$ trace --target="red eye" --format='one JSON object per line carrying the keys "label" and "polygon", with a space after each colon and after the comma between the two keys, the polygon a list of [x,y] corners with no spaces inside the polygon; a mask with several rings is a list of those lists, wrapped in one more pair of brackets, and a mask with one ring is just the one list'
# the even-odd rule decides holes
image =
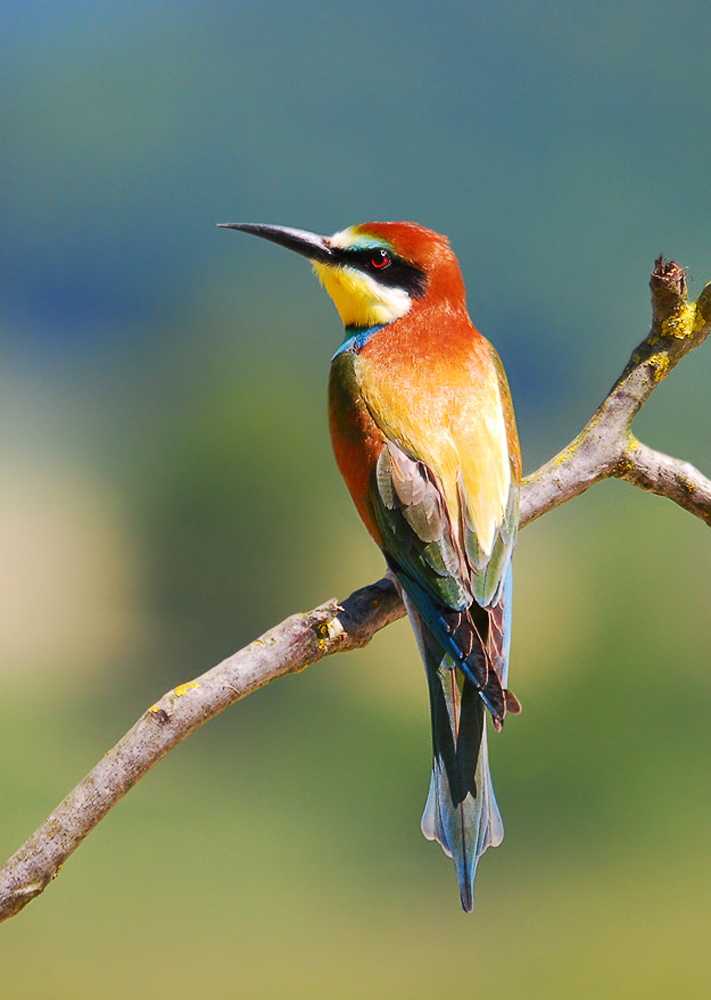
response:
{"label": "red eye", "polygon": [[378,250],[373,255],[370,262],[372,267],[379,269],[385,268],[391,263],[389,255],[384,250]]}

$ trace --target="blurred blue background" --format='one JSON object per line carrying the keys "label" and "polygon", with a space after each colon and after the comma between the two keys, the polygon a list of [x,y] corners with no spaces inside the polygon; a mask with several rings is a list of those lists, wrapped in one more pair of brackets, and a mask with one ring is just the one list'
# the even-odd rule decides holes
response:
{"label": "blurred blue background", "polygon": [[[711,275],[711,76],[709,3],[339,2],[22,2],[0,7],[0,684],[0,850],[6,858],[154,698],[216,662],[288,614],[379,577],[382,562],[358,521],[332,462],[325,415],[325,381],[340,331],[337,314],[302,260],[213,223],[262,220],[328,233],[369,219],[412,219],[448,234],[463,266],[473,318],[499,350],[510,377],[528,472],[568,441],[592,412],[649,326],[648,275],[660,251],[688,267],[693,298]],[[539,999],[708,997],[711,843],[709,539],[703,525],[666,502],[611,482],[525,529],[517,553],[513,682],[525,710],[493,743],[493,770],[508,838],[482,862],[474,917],[461,915],[452,865],[418,832],[429,769],[428,711],[421,667],[404,621],[377,637],[371,647],[276,683],[201,730],[158,767],[93,833],[44,896],[0,930],[0,989],[16,999],[248,996],[254,1000],[464,996]],[[711,471],[709,424],[710,351],[702,348],[659,390],[634,426],[643,439]]]}

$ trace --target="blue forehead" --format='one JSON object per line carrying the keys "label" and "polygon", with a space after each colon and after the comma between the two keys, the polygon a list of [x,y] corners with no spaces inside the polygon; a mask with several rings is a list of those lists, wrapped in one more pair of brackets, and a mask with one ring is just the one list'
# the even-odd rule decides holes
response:
{"label": "blue forehead", "polygon": [[389,241],[363,233],[355,235],[351,240],[340,249],[347,250],[371,250],[382,249],[394,252],[394,249]]}

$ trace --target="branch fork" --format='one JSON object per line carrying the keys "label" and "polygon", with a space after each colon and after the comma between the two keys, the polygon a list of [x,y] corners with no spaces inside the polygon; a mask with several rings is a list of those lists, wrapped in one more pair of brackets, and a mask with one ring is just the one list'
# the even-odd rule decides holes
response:
{"label": "branch fork", "polygon": [[704,341],[711,331],[711,283],[706,285],[696,302],[688,303],[684,271],[677,264],[659,257],[655,263],[650,282],[652,297],[652,325],[649,334],[635,350],[624,370],[590,420],[571,443],[523,482],[520,523],[522,527],[605,478],[620,478],[641,489],[667,497],[689,512],[711,524],[711,481],[690,464],[652,449],[638,441],[631,429],[632,421],[657,387],[686,355]]}

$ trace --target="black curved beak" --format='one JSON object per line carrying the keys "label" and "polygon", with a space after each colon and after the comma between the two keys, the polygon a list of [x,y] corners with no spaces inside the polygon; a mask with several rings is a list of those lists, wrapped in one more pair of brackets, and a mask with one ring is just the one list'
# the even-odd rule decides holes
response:
{"label": "black curved beak", "polygon": [[312,261],[324,263],[333,262],[333,251],[327,238],[313,233],[291,228],[261,224],[239,223],[237,224],[218,224],[218,228],[227,228],[246,232],[264,238],[305,257]]}

